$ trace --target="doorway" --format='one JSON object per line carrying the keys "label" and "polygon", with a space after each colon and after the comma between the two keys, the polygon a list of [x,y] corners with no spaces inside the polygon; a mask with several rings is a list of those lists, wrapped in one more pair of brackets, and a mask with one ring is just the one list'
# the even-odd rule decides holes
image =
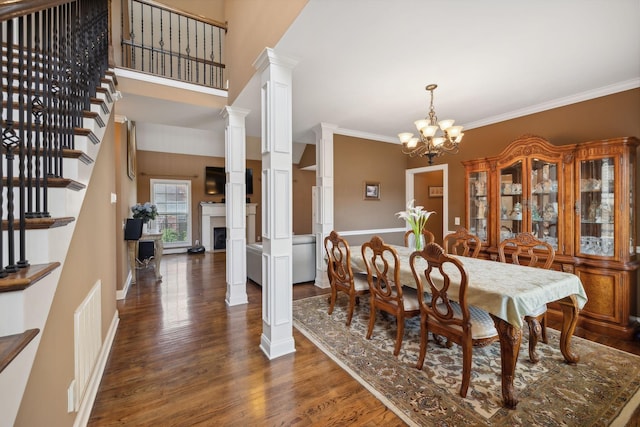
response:
{"label": "doorway", "polygon": [[422,206],[428,211],[435,211],[436,213],[431,216],[427,224],[427,229],[434,234],[436,242],[443,242],[443,236],[449,233],[448,228],[448,164],[443,164],[406,170],[406,200],[415,199],[415,204]]}

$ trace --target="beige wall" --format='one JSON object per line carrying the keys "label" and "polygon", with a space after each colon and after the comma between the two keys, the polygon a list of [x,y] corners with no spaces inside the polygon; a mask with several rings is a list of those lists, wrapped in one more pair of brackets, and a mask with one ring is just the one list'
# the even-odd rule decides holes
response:
{"label": "beige wall", "polygon": [[[406,205],[405,196],[405,171],[408,157],[402,153],[398,145],[378,142],[334,134],[334,228],[339,231],[397,228],[404,227],[404,222],[397,218],[395,213],[404,209]],[[380,200],[364,200],[364,186],[365,182],[380,182]],[[386,242],[402,244],[403,232],[381,236]],[[369,239],[370,235],[349,236],[348,241],[352,244],[359,244]]]}
{"label": "beige wall", "polygon": [[315,171],[307,171],[299,169],[298,165],[293,165],[292,171],[293,181],[292,195],[293,205],[293,234],[308,234],[312,233],[313,227],[312,220],[313,222],[312,211],[313,204],[312,195],[312,188],[315,184]]}
{"label": "beige wall", "polygon": [[224,7],[225,7],[224,0],[162,0],[156,2],[165,5],[177,11],[182,11],[217,21],[223,23],[225,22],[225,18]]}
{"label": "beige wall", "polygon": [[[117,290],[123,290],[126,284],[128,277],[130,268],[128,259],[127,244],[124,240],[124,226],[126,219],[131,217],[130,207],[136,203],[136,179],[128,176],[127,152],[128,144],[128,130],[130,122],[115,123],[114,141],[115,161],[114,168],[115,172],[117,200],[115,224],[114,228],[116,235],[117,246],[116,247],[116,258]],[[119,236],[122,232],[122,238]]]}
{"label": "beige wall", "polygon": [[442,242],[444,232],[442,226],[443,220],[441,216],[443,212],[443,197],[433,197],[429,195],[429,187],[439,187],[443,186],[443,171],[436,171],[432,172],[414,174],[414,188],[415,206],[423,206],[425,210],[435,212],[429,219],[427,223],[426,229],[434,233],[435,241],[439,243]]}
{"label": "beige wall", "polygon": [[98,280],[102,281],[102,333],[104,337],[116,312],[116,249],[122,238],[119,232],[113,232],[116,221],[116,206],[110,203],[110,194],[116,192],[114,167],[116,154],[111,143],[115,139],[113,118],[108,125],[80,213],[77,219],[73,236],[45,328],[41,332],[42,336],[33,367],[16,421],[15,426],[71,426],[77,413],[67,414],[67,389],[74,378],[74,312]]}
{"label": "beige wall", "polygon": [[252,64],[266,47],[274,47],[308,1],[306,0],[225,0],[225,12],[228,25],[228,31],[226,37],[226,75],[229,80],[229,105],[232,105],[239,93],[244,88],[255,72],[255,69]]}

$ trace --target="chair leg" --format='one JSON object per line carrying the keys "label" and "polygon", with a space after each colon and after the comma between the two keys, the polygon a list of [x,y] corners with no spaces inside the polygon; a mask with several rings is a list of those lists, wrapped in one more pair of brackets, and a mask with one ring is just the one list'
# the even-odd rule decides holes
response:
{"label": "chair leg", "polygon": [[470,383],[471,366],[472,358],[472,342],[464,340],[462,344],[463,361],[462,378],[462,382],[460,390],[460,396],[464,398],[466,397]]}
{"label": "chair leg", "polygon": [[331,293],[329,299],[329,307],[328,314],[331,315],[334,309],[335,304],[337,297],[337,290],[334,286],[334,288],[332,288]]}
{"label": "chair leg", "polygon": [[420,351],[416,368],[421,370],[423,366],[427,348],[428,335],[427,320],[426,316],[422,315],[421,314],[420,331]]}
{"label": "chair leg", "polygon": [[397,333],[396,342],[394,350],[394,356],[398,356],[398,355],[400,351],[403,339],[404,331],[404,318],[401,314],[396,316],[397,320]]}
{"label": "chair leg", "polygon": [[349,297],[349,303],[347,315],[346,326],[350,326],[352,320],[354,309],[355,304],[356,302],[356,298],[354,294],[350,294]]}
{"label": "chair leg", "polygon": [[371,304],[370,317],[370,318],[368,326],[368,329],[366,337],[367,339],[371,339],[372,334],[375,321],[376,312],[375,307],[372,300]]}

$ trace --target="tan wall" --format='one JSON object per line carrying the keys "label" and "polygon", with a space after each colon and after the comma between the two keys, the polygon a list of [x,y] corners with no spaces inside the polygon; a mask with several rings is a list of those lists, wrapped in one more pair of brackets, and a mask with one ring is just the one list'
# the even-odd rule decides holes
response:
{"label": "tan wall", "polygon": [[300,170],[297,165],[293,165],[292,173],[293,177],[292,201],[293,205],[293,234],[308,234],[312,233],[313,225],[312,209],[313,205],[312,188],[315,184],[315,171],[308,171]]}
{"label": "tan wall", "polygon": [[156,1],[156,3],[162,4],[174,9],[174,10],[186,12],[206,18],[215,20],[222,23],[225,22],[224,4],[224,0],[162,0],[160,1]]}
{"label": "tan wall", "polygon": [[[405,171],[408,157],[402,153],[398,145],[378,142],[334,134],[334,228],[339,231],[396,228],[404,227],[404,222],[396,217],[395,213],[404,209],[406,205],[405,196]],[[380,182],[380,200],[364,200],[364,186],[365,182]],[[382,236],[385,241],[391,243],[402,244],[403,233],[395,233]],[[359,244],[371,237],[367,235],[361,236],[349,236],[348,241],[352,244]]]}
{"label": "tan wall", "polygon": [[98,280],[102,281],[102,334],[104,338],[116,311],[116,247],[121,237],[112,230],[116,220],[116,207],[110,203],[110,194],[116,192],[114,163],[116,154],[111,143],[114,139],[114,123],[110,121],[93,172],[80,213],[76,222],[74,234],[47,321],[33,367],[16,421],[15,426],[71,426],[77,413],[67,414],[67,389],[74,377],[74,312]]}
{"label": "tan wall", "polygon": [[441,243],[444,235],[442,224],[443,220],[441,216],[443,211],[443,197],[431,197],[429,194],[429,187],[441,187],[443,184],[443,171],[436,171],[432,172],[414,174],[414,188],[415,206],[423,206],[426,211],[431,211],[436,212],[431,215],[427,223],[426,229],[433,233],[436,242]]}
{"label": "tan wall", "polygon": [[114,167],[116,180],[117,198],[115,226],[114,229],[116,234],[117,244],[116,256],[117,290],[123,290],[127,282],[130,269],[128,258],[127,243],[124,239],[124,226],[126,219],[131,217],[130,207],[136,203],[136,179],[128,176],[127,152],[128,142],[128,132],[129,122],[115,124],[114,146],[115,156],[115,163]]}
{"label": "tan wall", "polygon": [[308,0],[225,0],[225,12],[228,25],[228,31],[226,37],[226,75],[229,80],[229,105],[232,105],[238,95],[256,71],[252,64],[266,47],[274,47],[306,4]]}

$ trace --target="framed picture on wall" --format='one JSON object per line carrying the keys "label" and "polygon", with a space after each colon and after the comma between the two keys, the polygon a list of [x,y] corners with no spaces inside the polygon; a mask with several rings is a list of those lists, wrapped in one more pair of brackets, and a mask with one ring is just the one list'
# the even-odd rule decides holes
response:
{"label": "framed picture on wall", "polygon": [[132,180],[135,178],[136,174],[136,126],[134,121],[129,121],[127,129],[127,170],[129,178]]}
{"label": "framed picture on wall", "polygon": [[380,198],[380,183],[369,182],[365,182],[364,187],[364,199],[367,200],[379,200]]}
{"label": "framed picture on wall", "polygon": [[443,187],[441,186],[430,186],[429,189],[429,197],[435,197],[442,198],[443,196]]}

